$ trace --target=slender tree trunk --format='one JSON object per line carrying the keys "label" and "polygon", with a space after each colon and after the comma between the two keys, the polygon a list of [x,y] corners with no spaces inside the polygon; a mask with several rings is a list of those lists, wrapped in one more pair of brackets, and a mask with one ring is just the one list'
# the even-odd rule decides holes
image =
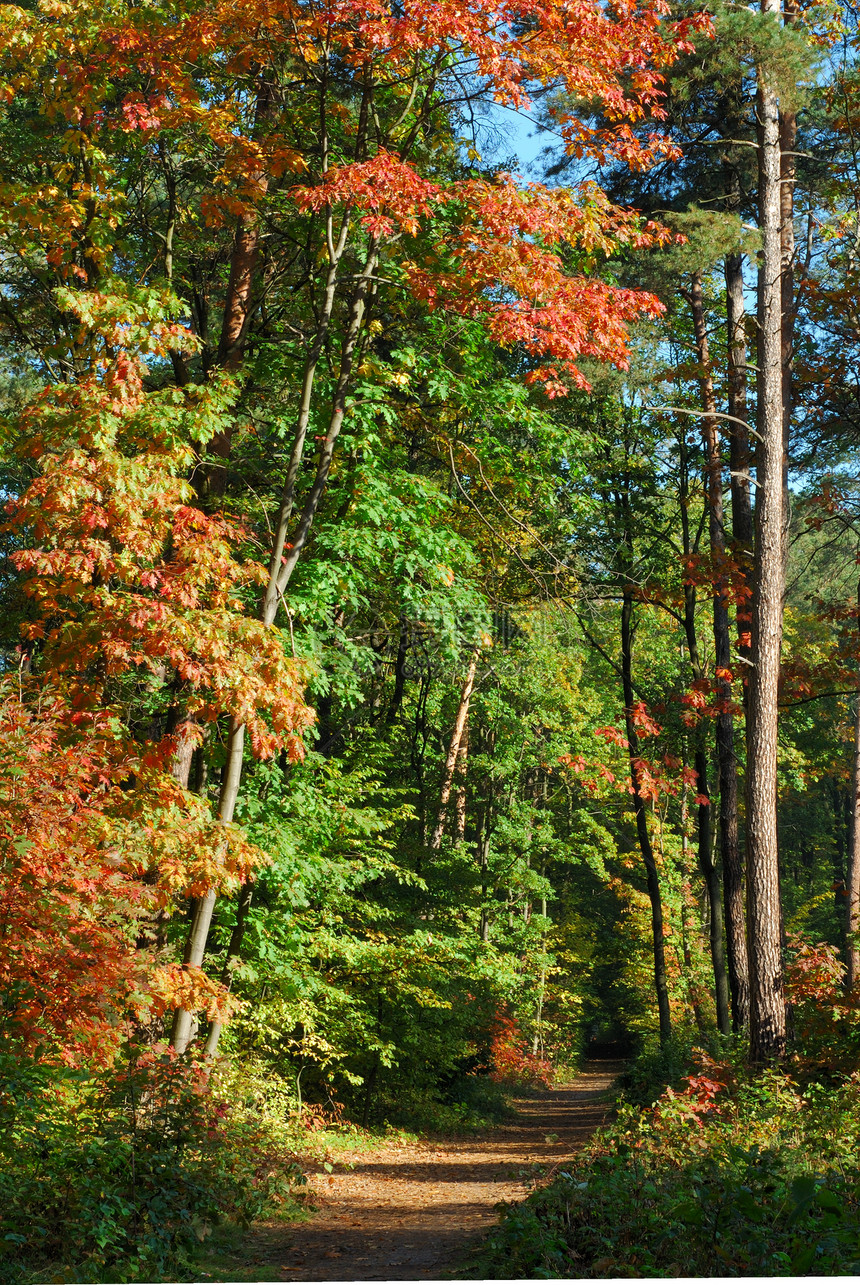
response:
{"label": "slender tree trunk", "polygon": [[[829,784],[830,801],[833,820],[833,833],[832,866],[834,899],[833,906],[840,942],[840,952],[847,968],[848,947],[847,942],[848,918],[848,892],[847,885],[846,852],[850,842],[850,835],[846,835],[843,820],[842,788],[837,780],[831,780]],[[858,734],[855,720],[855,741]]]}
{"label": "slender tree trunk", "polygon": [[[849,836],[848,867],[846,884],[847,898],[845,921],[847,970],[846,975],[846,989],[851,993],[860,981],[860,945],[857,935],[860,930],[860,690],[858,690],[855,718],[854,757],[852,774],[851,821]],[[860,584],[858,584],[858,609],[860,609]],[[858,627],[860,623],[860,614],[858,614]]]}
{"label": "slender tree trunk", "polygon": [[[486,795],[478,816],[476,839],[478,864],[480,872],[480,911],[478,927],[479,935],[482,942],[488,942],[490,938],[490,917],[487,903],[490,887],[490,875],[489,870],[492,835],[492,825],[494,801],[493,777],[489,774],[486,783]],[[491,761],[495,748],[496,733],[489,728],[480,748]]]}
{"label": "slender tree trunk", "polygon": [[394,667],[394,688],[390,705],[385,719],[387,726],[393,726],[402,704],[406,683],[406,664],[409,648],[409,628],[405,617],[401,614],[399,625],[398,644]]}
{"label": "slender tree trunk", "polygon": [[682,944],[682,954],[689,998],[697,1028],[700,1033],[704,1032],[705,1024],[701,997],[698,986],[693,978],[693,962],[690,944],[690,905],[692,894],[688,877],[691,866],[689,852],[688,819],[688,788],[686,778],[682,786],[681,811],[682,884],[681,893],[680,920]]}
{"label": "slender tree trunk", "polygon": [[712,837],[711,822],[712,804],[710,799],[707,775],[707,759],[704,749],[700,747],[695,750],[695,767],[699,799],[698,810],[698,858],[706,886],[709,908],[709,937],[715,985],[714,989],[717,1026],[721,1033],[728,1034],[731,1028],[729,1001],[729,989],[723,933],[724,928],[720,873],[712,858],[711,845]]}
{"label": "slender tree trunk", "polygon": [[478,828],[479,862],[481,877],[481,902],[479,922],[479,935],[482,942],[488,942],[490,937],[489,926],[489,915],[486,903],[488,892],[488,874],[491,837],[490,826],[490,809],[488,804],[484,809],[482,815],[483,824]]}
{"label": "slender tree trunk", "polygon": [[[783,1056],[786,1046],[786,1014],[781,957],[777,807],[778,695],[782,633],[784,573],[783,548],[783,483],[784,427],[782,385],[782,270],[779,113],[777,95],[766,68],[758,67],[757,115],[759,124],[759,196],[762,249],[759,277],[759,364],[757,404],[756,499],[752,637],[752,666],[749,691],[747,794],[748,877],[747,881],[751,1000],[750,1013],[750,1051],[753,1062]],[[778,21],[780,0],[763,0],[763,11]]]}
{"label": "slender tree trunk", "polygon": [[[796,178],[797,116],[796,111],[786,108],[779,114],[780,167],[780,234],[781,256],[781,365],[782,387],[783,441],[783,559],[787,565],[790,510],[790,498],[788,486],[788,468],[792,403],[792,384],[795,310],[794,305],[794,269],[795,247],[794,222],[794,191]],[[798,13],[793,0],[785,0],[782,7],[785,26],[794,25]]]}
{"label": "slender tree trunk", "polygon": [[[285,538],[284,515],[287,505],[292,512],[292,497],[285,495],[282,500],[277,527],[277,536],[269,571],[269,579],[261,611],[264,624],[271,625],[274,621],[280,601],[306,543],[313,520],[325,489],[337,439],[345,416],[369,284],[377,261],[377,243],[373,242],[352,298],[341,356],[339,374],[330,416],[329,427],[321,446],[315,481],[302,513],[289,556],[282,559]],[[231,723],[228,745],[228,756],[219,810],[219,819],[226,824],[232,822],[241,782],[245,726],[235,719]],[[183,959],[186,965],[201,966],[216,899],[215,891],[198,900]],[[171,1042],[178,1052],[184,1052],[191,1037],[192,1015],[180,1008],[175,1013]],[[210,1051],[214,1053],[217,1048],[217,1039]],[[284,537],[277,545],[283,527]]]}
{"label": "slender tree trunk", "polygon": [[[244,738],[244,725],[232,719],[218,814],[221,824],[229,824],[233,821],[241,778]],[[183,957],[183,965],[193,967],[202,967],[209,930],[217,898],[216,892],[212,890],[196,900],[190,928]],[[185,1053],[192,1036],[195,1015],[180,1006],[175,1010],[170,1042],[179,1054]]]}
{"label": "slender tree trunk", "polygon": [[[227,951],[221,977],[221,984],[229,988],[231,981],[234,964],[239,959],[245,928],[253,897],[253,885],[247,881],[240,889],[237,905],[237,916]],[[211,1022],[204,1050],[206,1056],[213,1056],[217,1049],[224,1023],[216,1018]]]}
{"label": "slender tree trunk", "polygon": [[458,783],[455,804],[455,846],[461,846],[465,840],[467,816],[467,785],[469,734],[469,722],[467,717],[462,736],[459,749],[456,772]]}
{"label": "slender tree trunk", "polygon": [[[224,309],[215,363],[218,368],[233,374],[239,369],[244,359],[250,326],[256,306],[255,293],[261,240],[259,211],[253,210],[240,217],[234,237]],[[201,493],[208,497],[222,497],[226,487],[227,463],[232,447],[233,424],[231,420],[223,430],[215,434],[209,446],[210,455],[215,456],[220,462],[207,465],[202,471]],[[271,113],[272,105],[271,87],[263,80],[258,91],[255,109],[255,132],[259,131]],[[270,179],[261,169],[250,179],[258,197],[265,198]],[[173,364],[181,383],[184,369],[181,359]]]}
{"label": "slender tree trunk", "polygon": [[[701,271],[693,276],[689,295],[699,362],[702,407],[705,413],[702,432],[705,455],[705,478],[708,509],[710,553],[714,577],[713,594],[713,629],[715,649],[716,690],[720,707],[716,728],[716,741],[720,804],[719,833],[725,912],[729,986],[731,993],[732,1025],[736,1031],[747,1027],[749,1012],[749,984],[746,933],[743,897],[743,866],[739,841],[737,764],[734,748],[734,728],[732,710],[732,672],[731,635],[727,599],[729,588],[726,560],[725,525],[722,488],[722,466],[716,415],[716,404],[702,291]],[[723,979],[715,961],[718,1025],[722,1031],[727,1020],[721,1013],[721,994]],[[714,920],[712,916],[712,949]]]}
{"label": "slender tree trunk", "polygon": [[479,656],[479,649],[475,649],[470,658],[468,670],[461,689],[456,717],[443,773],[439,812],[430,843],[430,849],[435,852],[440,850],[447,818],[448,810],[461,743],[466,726]]}
{"label": "slender tree trunk", "polygon": [[[319,450],[316,474],[291,542],[289,553],[284,556],[287,535],[294,502],[294,482],[301,458],[309,416],[316,363],[312,374],[307,371],[299,422],[305,425],[297,429],[293,451],[297,462],[291,458],[276,525],[269,579],[262,612],[264,623],[270,624],[274,621],[280,601],[302,554],[327,483],[336,445],[347,409],[347,402],[352,382],[370,287],[377,266],[379,241],[372,237],[362,271],[359,275],[350,305],[344,337],[337,380],[328,427]],[[309,408],[305,417],[305,399]]]}
{"label": "slender tree trunk", "polygon": [[[747,397],[747,350],[743,268],[743,256],[739,253],[726,256],[725,264],[728,347],[728,407],[732,416],[730,438],[730,464],[733,552],[748,584],[752,581],[752,553],[754,537],[750,474],[752,466]],[[736,609],[736,624],[745,709],[747,699],[751,641],[752,615],[750,602],[739,597]],[[738,191],[737,202],[739,207],[740,196]]]}
{"label": "slender tree trunk", "polygon": [[669,1002],[665,956],[664,923],[659,874],[648,829],[645,802],[641,794],[638,768],[639,752],[638,736],[633,720],[634,693],[632,675],[633,617],[633,600],[629,590],[625,590],[622,603],[622,675],[624,691],[626,733],[628,742],[633,804],[639,845],[646,871],[646,881],[651,908],[653,943],[654,981],[658,1009],[660,1040],[663,1045],[671,1038],[671,1015]]}

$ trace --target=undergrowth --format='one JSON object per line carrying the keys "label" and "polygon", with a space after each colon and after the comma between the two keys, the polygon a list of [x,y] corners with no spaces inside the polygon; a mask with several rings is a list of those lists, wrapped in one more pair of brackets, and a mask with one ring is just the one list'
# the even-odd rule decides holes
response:
{"label": "undergrowth", "polygon": [[[860,1269],[860,1072],[848,1074],[835,1084],[829,1072],[798,1060],[791,1068],[751,1073],[729,1041],[718,1059],[703,1049],[695,1050],[673,1086],[660,1083],[669,1071],[677,1071],[684,1041],[672,1048],[643,1057],[626,1075],[626,1091],[613,1122],[599,1131],[552,1183],[534,1192],[524,1203],[508,1206],[480,1252],[479,1273],[499,1279],[853,1274]],[[658,1096],[649,1106],[642,1103],[655,1079]]]}
{"label": "undergrowth", "polygon": [[121,1074],[108,1076],[50,1068],[11,1056],[0,1057],[0,1280],[11,1285],[27,1285],[35,1281],[123,1281],[194,1278],[195,1254],[217,1224],[226,1221],[242,1227],[272,1212],[296,1210],[305,1178],[288,1138],[273,1113],[263,1114],[224,1091],[232,1087],[199,1064],[179,1062],[166,1051],[135,1058]]}

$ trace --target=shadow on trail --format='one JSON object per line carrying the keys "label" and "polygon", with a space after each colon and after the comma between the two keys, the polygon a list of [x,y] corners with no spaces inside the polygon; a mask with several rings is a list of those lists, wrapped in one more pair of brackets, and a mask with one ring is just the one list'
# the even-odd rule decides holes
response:
{"label": "shadow on trail", "polygon": [[620,1060],[590,1061],[575,1084],[538,1092],[516,1102],[517,1120],[482,1137],[401,1145],[391,1143],[357,1158],[354,1168],[311,1176],[319,1213],[305,1225],[264,1224],[252,1232],[243,1245],[244,1265],[259,1265],[258,1281],[416,1280],[451,1276],[471,1244],[496,1221],[496,1204],[526,1197],[529,1180],[560,1168],[602,1122],[610,1103],[609,1092],[623,1065]]}

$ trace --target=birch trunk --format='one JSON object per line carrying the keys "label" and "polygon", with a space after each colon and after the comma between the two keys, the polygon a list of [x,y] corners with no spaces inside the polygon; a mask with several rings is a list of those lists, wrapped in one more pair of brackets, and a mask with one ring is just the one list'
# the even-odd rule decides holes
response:
{"label": "birch trunk", "polygon": [[461,689],[457,712],[443,772],[439,812],[429,846],[432,851],[436,852],[440,850],[447,819],[449,804],[462,741],[467,723],[477,667],[480,652],[477,648],[472,654],[466,676]]}

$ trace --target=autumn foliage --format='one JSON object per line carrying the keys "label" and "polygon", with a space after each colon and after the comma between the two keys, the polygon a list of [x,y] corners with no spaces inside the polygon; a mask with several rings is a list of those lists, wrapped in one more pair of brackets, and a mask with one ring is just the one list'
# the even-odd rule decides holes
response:
{"label": "autumn foliage", "polygon": [[555,1073],[550,1060],[531,1051],[515,1017],[503,1014],[497,1017],[491,1041],[490,1052],[491,1069],[489,1077],[499,1083],[517,1087],[551,1087],[554,1081]]}

